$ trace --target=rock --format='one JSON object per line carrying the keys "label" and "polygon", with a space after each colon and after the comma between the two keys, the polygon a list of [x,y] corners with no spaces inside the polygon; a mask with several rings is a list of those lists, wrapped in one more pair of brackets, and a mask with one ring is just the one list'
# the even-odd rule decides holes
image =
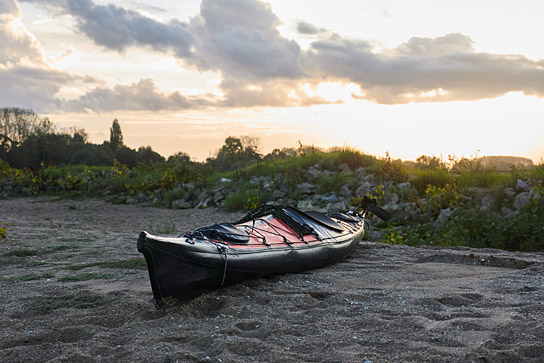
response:
{"label": "rock", "polygon": [[297,208],[303,210],[310,210],[314,208],[311,201],[305,200],[301,201],[300,200],[297,204]]}
{"label": "rock", "polygon": [[221,191],[217,191],[214,195],[213,197],[213,201],[216,205],[217,204],[222,201],[225,197]]}
{"label": "rock", "polygon": [[137,196],[130,196],[132,197],[127,197],[125,203],[128,204],[134,204],[139,203],[139,200]]}
{"label": "rock", "polygon": [[442,209],[439,215],[435,221],[434,224],[435,228],[437,228],[443,225],[444,225],[447,220],[452,214],[452,210],[451,212],[450,208],[445,208],[447,209]]}
{"label": "rock", "polygon": [[277,200],[278,199],[285,197],[287,194],[286,192],[281,190],[282,189],[278,189],[274,190],[272,197]]}
{"label": "rock", "polygon": [[487,193],[482,200],[482,203],[481,210],[489,210],[494,202],[496,201],[496,199],[495,195],[491,193]]}
{"label": "rock", "polygon": [[205,190],[201,192],[197,198],[198,201],[201,202],[205,201],[209,196],[209,194],[207,190]]}
{"label": "rock", "polygon": [[312,167],[306,171],[306,178],[310,181],[314,181],[319,178],[322,174],[322,171],[313,167]]}
{"label": "rock", "polygon": [[518,211],[528,205],[531,199],[531,193],[529,192],[523,192],[515,196],[513,204],[513,208]]}
{"label": "rock", "polygon": [[408,180],[407,182],[405,182],[397,184],[397,188],[402,191],[403,191],[407,190],[411,188],[411,184]]}
{"label": "rock", "polygon": [[367,194],[370,190],[367,186],[366,183],[360,186],[356,189],[355,194],[357,197],[361,197]]}
{"label": "rock", "polygon": [[340,194],[345,197],[350,197],[352,193],[350,188],[348,184],[344,185],[340,188]]}
{"label": "rock", "polygon": [[520,179],[517,179],[516,186],[517,189],[526,190],[526,191],[529,190],[530,187],[529,184],[524,181]]}
{"label": "rock", "polygon": [[228,178],[223,177],[219,179],[219,183],[223,184],[227,184],[232,182],[232,180]]}
{"label": "rock", "polygon": [[504,192],[507,198],[515,197],[516,193],[513,188],[506,188],[505,187]]}
{"label": "rock", "polygon": [[331,212],[344,212],[347,210],[347,206],[345,201],[341,200],[335,203],[330,203],[327,205],[327,209]]}
{"label": "rock", "polygon": [[188,209],[192,208],[192,204],[184,199],[180,199],[172,202],[172,209]]}
{"label": "rock", "polygon": [[317,185],[309,183],[302,183],[298,185],[297,184],[297,189],[303,194],[310,194],[317,190],[319,188]]}
{"label": "rock", "polygon": [[505,218],[508,218],[514,216],[517,212],[511,210],[511,209],[504,207],[502,209],[501,207],[501,212]]}
{"label": "rock", "polygon": [[393,193],[387,193],[385,196],[384,207],[387,208],[391,209],[393,206],[398,204],[399,200],[399,198],[397,194]]}
{"label": "rock", "polygon": [[186,184],[185,183],[185,188],[188,190],[192,190],[196,189],[196,187],[195,183],[191,182]]}
{"label": "rock", "polygon": [[332,195],[324,196],[323,196],[319,199],[322,199],[320,200],[326,203],[335,203],[339,201],[339,197],[334,194],[330,194]]}
{"label": "rock", "polygon": [[212,201],[213,201],[211,197],[207,197],[205,200],[198,203],[195,208],[199,209],[203,209],[207,208],[211,205]]}

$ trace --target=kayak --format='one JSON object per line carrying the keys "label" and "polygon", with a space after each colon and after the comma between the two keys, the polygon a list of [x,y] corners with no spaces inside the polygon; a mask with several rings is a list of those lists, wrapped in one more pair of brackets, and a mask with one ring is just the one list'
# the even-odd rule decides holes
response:
{"label": "kayak", "polygon": [[[201,294],[223,286],[231,285],[247,279],[276,274],[293,273],[322,267],[333,264],[343,259],[357,247],[368,227],[365,217],[369,209],[367,205],[360,213],[335,213],[327,215],[317,212],[304,212],[292,207],[265,205],[252,211],[239,221],[232,223],[216,223],[176,237],[155,236],[143,230],[139,235],[137,248],[145,257],[155,303],[159,308],[166,308],[194,298]],[[374,201],[370,208],[375,211],[388,213],[376,206]]]}

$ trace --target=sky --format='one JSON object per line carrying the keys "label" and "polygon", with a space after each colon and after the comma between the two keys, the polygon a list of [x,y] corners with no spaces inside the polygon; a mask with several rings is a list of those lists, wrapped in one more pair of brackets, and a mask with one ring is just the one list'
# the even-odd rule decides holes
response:
{"label": "sky", "polygon": [[421,155],[466,157],[492,155],[525,156],[539,163],[544,157],[544,49],[542,45],[544,2],[537,0],[499,1],[447,0],[272,0],[267,2],[255,0],[0,0],[0,107],[27,107],[54,122],[60,129],[74,126],[85,129],[95,144],[109,139],[109,128],[116,117],[120,122],[126,144],[131,147],[149,146],[166,157],[181,150],[199,161],[213,155],[228,136],[254,136],[260,138],[264,154],[281,147],[296,147],[298,143],[323,147],[350,145],[372,155],[414,160]]}

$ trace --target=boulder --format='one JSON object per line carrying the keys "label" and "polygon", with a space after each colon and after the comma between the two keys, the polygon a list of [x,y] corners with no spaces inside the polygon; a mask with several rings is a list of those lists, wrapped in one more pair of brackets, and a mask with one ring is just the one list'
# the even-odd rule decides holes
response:
{"label": "boulder", "polygon": [[172,202],[172,209],[188,209],[192,208],[192,204],[184,199],[180,199]]}
{"label": "boulder", "polygon": [[483,197],[482,202],[481,210],[489,210],[493,204],[496,200],[496,198],[494,194],[492,193],[488,193]]}
{"label": "boulder", "polygon": [[445,224],[446,221],[451,217],[452,213],[452,211],[448,208],[441,210],[439,215],[435,221],[434,224],[435,228],[437,228]]}
{"label": "boulder", "polygon": [[316,168],[312,167],[306,171],[306,176],[307,180],[311,181],[315,181],[317,179],[322,175],[322,171]]}
{"label": "boulder", "polygon": [[280,189],[275,189],[273,193],[272,197],[277,200],[278,199],[283,198],[288,194]]}
{"label": "boulder", "polygon": [[311,210],[314,208],[312,202],[307,200],[302,200],[297,203],[297,208],[303,210]]}
{"label": "boulder", "polygon": [[224,200],[225,197],[221,191],[216,191],[218,192],[215,192],[213,197],[213,201],[216,205],[223,200]]}
{"label": "boulder", "polygon": [[531,198],[531,193],[529,192],[523,192],[515,196],[513,204],[513,208],[518,211],[525,207],[525,206],[529,205]]}
{"label": "boulder", "polygon": [[339,197],[334,194],[330,194],[332,195],[323,196],[319,199],[322,199],[320,200],[326,203],[335,203],[339,201]]}
{"label": "boulder", "polygon": [[528,183],[520,179],[517,179],[516,186],[517,189],[524,190],[526,191],[530,189],[530,187]]}
{"label": "boulder", "polygon": [[310,194],[314,192],[319,188],[317,185],[309,183],[302,183],[298,185],[297,184],[297,189],[303,194]]}
{"label": "boulder", "polygon": [[402,191],[403,191],[407,190],[411,188],[411,184],[408,180],[407,182],[405,182],[397,184],[397,188]]}
{"label": "boulder", "polygon": [[506,196],[506,197],[510,198],[515,196],[516,194],[516,193],[513,188],[506,188],[505,187],[504,192]]}
{"label": "boulder", "polygon": [[351,189],[349,184],[347,184],[341,187],[339,192],[341,193],[339,194],[345,197],[350,197],[352,193]]}

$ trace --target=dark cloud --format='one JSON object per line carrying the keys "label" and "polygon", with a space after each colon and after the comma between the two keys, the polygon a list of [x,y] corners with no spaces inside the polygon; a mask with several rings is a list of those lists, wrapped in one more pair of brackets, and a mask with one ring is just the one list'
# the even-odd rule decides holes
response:
{"label": "dark cloud", "polygon": [[314,35],[326,32],[328,30],[321,28],[319,28],[311,24],[304,21],[300,21],[297,25],[297,31],[302,34],[313,35]]}
{"label": "dark cloud", "polygon": [[55,96],[63,85],[69,82],[75,82],[78,78],[64,72],[56,71],[48,69],[42,69],[34,67],[17,66],[4,69],[0,68],[0,107],[21,107],[30,108],[38,112],[42,112],[51,111],[57,108],[59,103]]}
{"label": "dark cloud", "polygon": [[182,95],[178,92],[173,92],[168,94],[159,90],[151,78],[142,78],[138,82],[128,85],[117,85],[111,88],[98,87],[75,100],[62,101],[61,107],[68,111],[85,112],[90,110],[96,112],[105,112],[121,110],[142,111],[178,110],[202,107],[210,104],[209,101],[201,99],[190,99]]}
{"label": "dark cloud", "polygon": [[130,46],[148,46],[159,51],[165,51],[172,48],[178,57],[186,57],[190,55],[190,48],[193,42],[193,38],[187,28],[186,24],[176,20],[163,24],[147,17],[141,15],[137,12],[125,9],[111,4],[106,6],[96,5],[89,0],[68,0],[66,10],[77,19],[77,28],[98,44],[117,51],[123,51]]}

